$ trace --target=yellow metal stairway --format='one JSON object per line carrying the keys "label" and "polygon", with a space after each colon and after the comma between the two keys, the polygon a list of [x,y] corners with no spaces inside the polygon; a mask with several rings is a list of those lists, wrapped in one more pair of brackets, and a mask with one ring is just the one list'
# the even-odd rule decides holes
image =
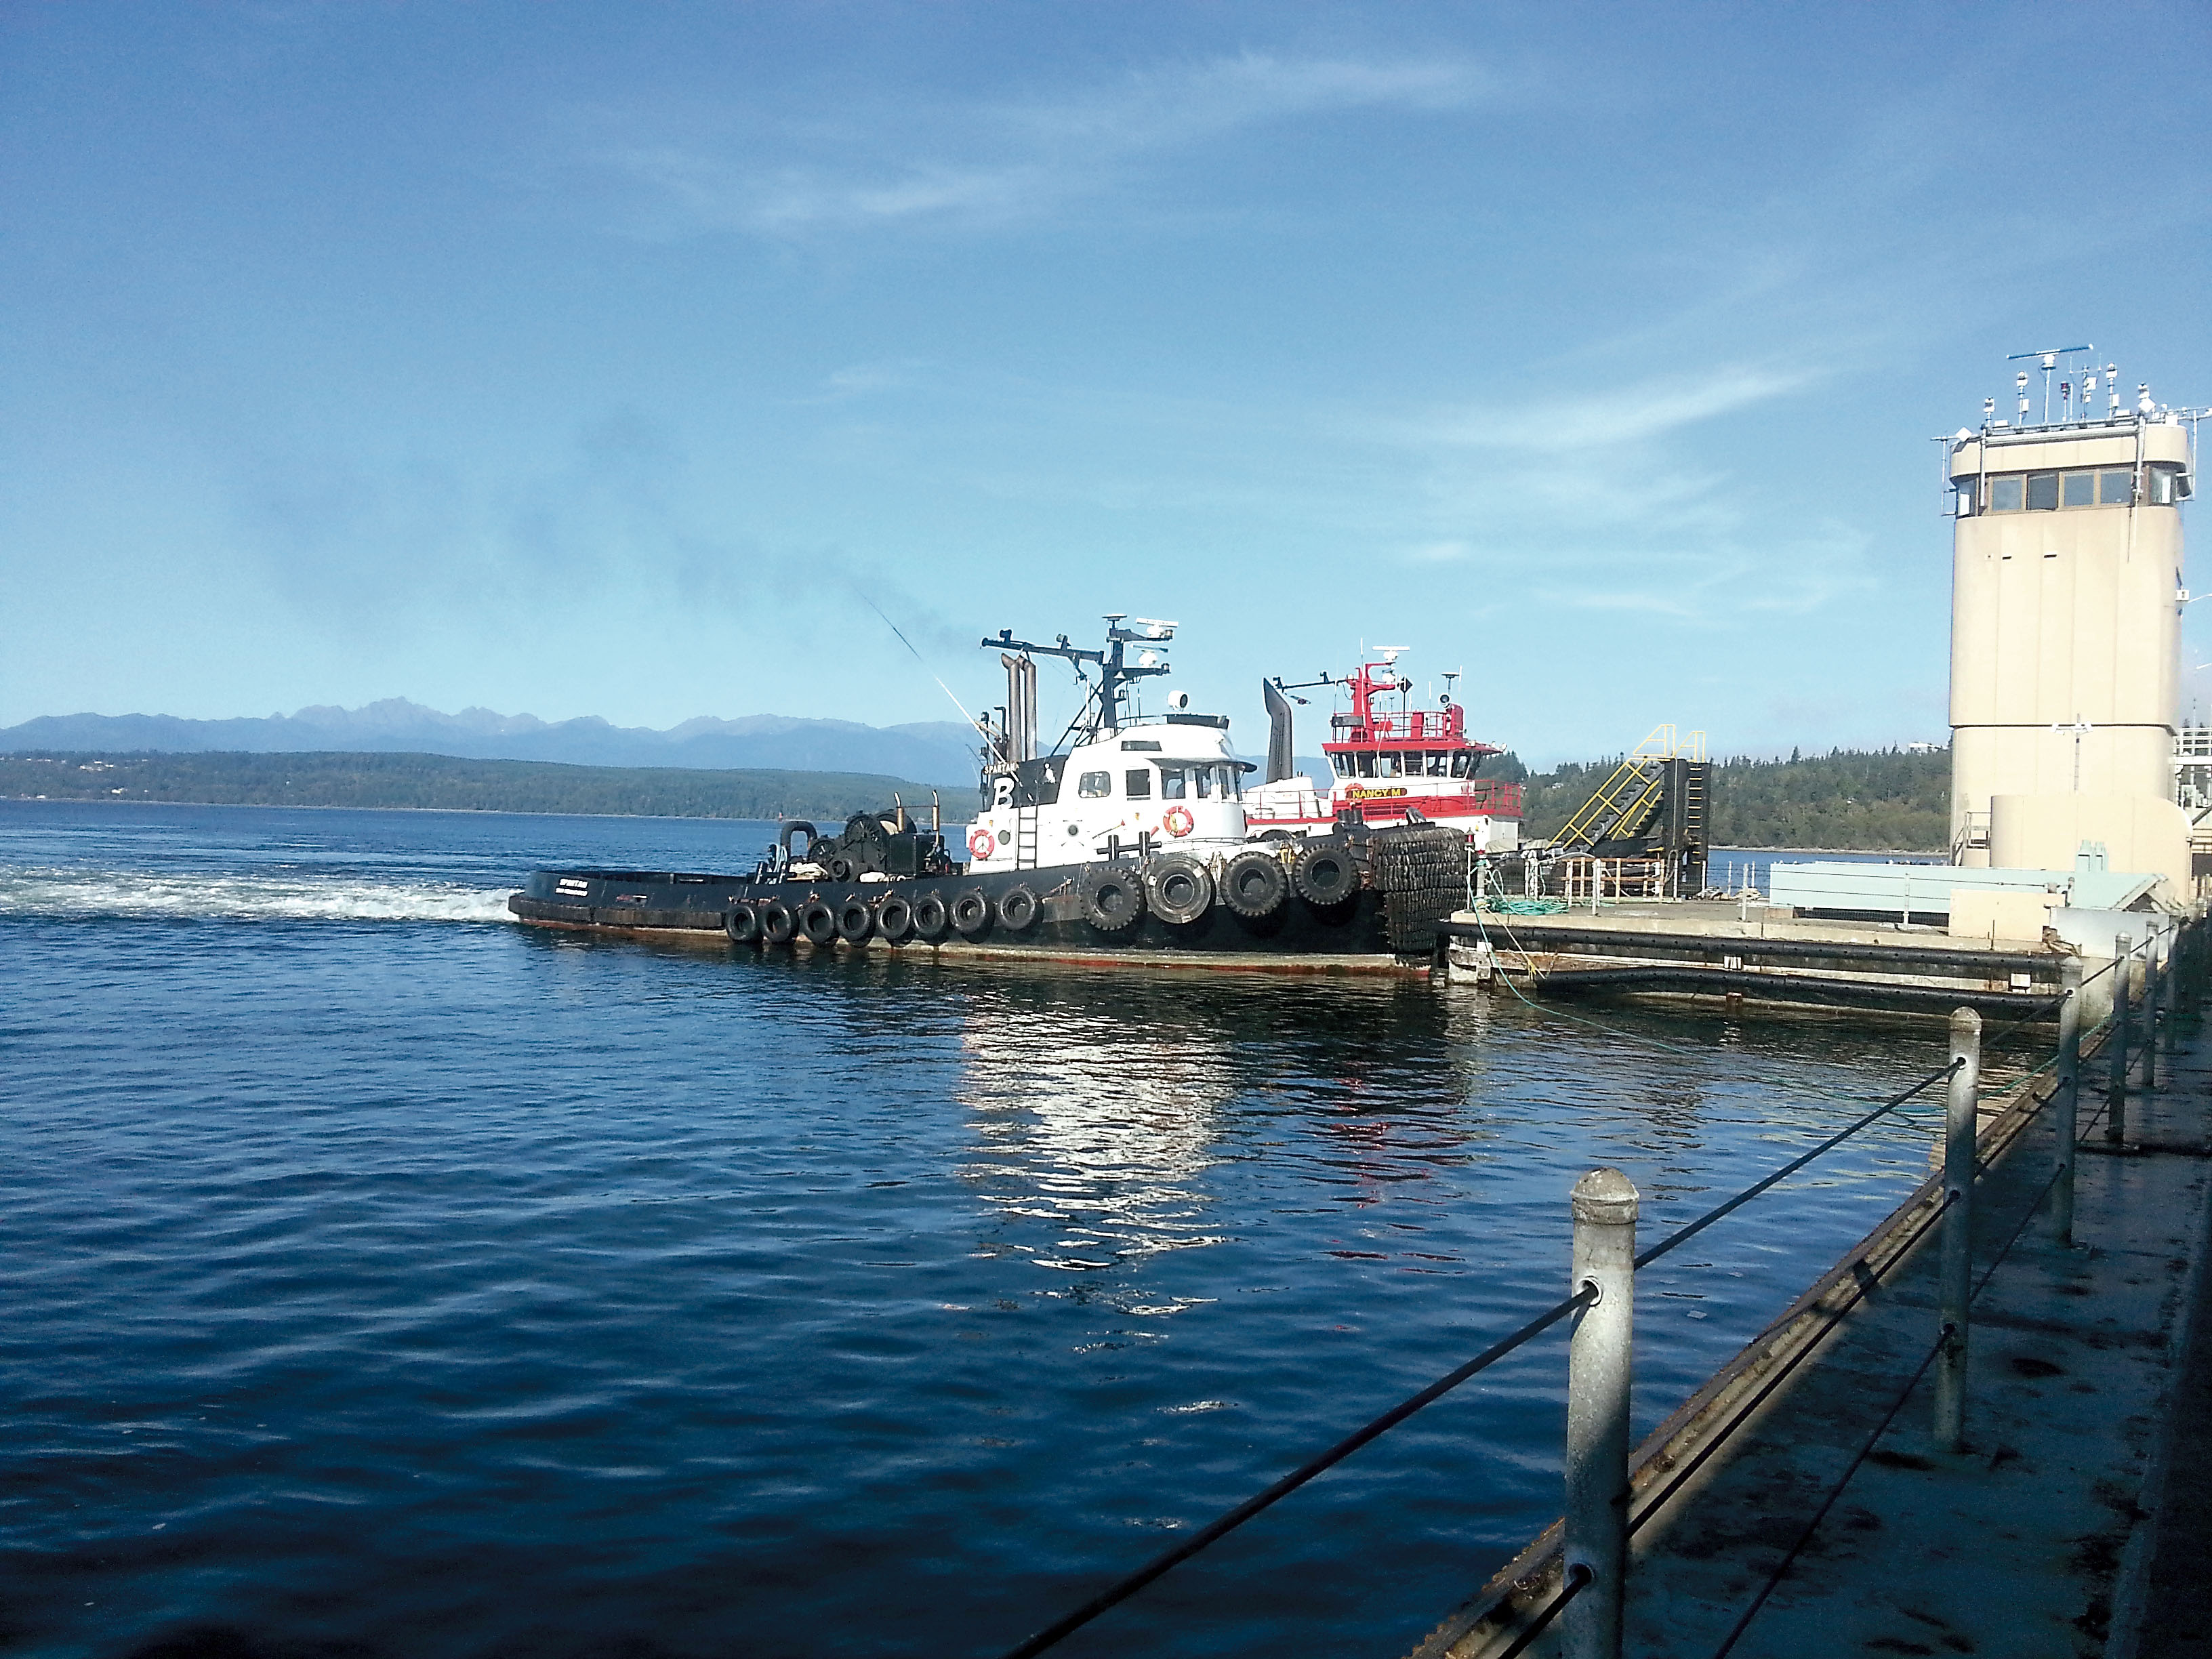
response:
{"label": "yellow metal stairway", "polygon": [[[1601,841],[1632,837],[1643,833],[1664,805],[1668,773],[1666,763],[1678,757],[1703,760],[1703,732],[1691,733],[1691,754],[1678,743],[1675,726],[1662,723],[1626,757],[1553,839],[1559,846],[1589,846]],[[1703,777],[1698,778],[1699,806],[1702,810]]]}

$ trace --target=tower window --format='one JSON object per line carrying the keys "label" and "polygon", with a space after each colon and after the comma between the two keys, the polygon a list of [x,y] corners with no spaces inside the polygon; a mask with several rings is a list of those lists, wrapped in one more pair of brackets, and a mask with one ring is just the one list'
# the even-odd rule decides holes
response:
{"label": "tower window", "polygon": [[2027,474],[2027,507],[2029,511],[2056,510],[2059,503],[2059,475],[2054,471]]}
{"label": "tower window", "polygon": [[1993,477],[1990,482],[1990,509],[1995,512],[2016,512],[2023,509],[2025,480],[2021,475]]}
{"label": "tower window", "polygon": [[2104,505],[2132,505],[2134,498],[2133,485],[2133,474],[2131,471],[2111,471],[2100,474],[2100,501]]}
{"label": "tower window", "polygon": [[2096,504],[2096,477],[2092,472],[2066,473],[2062,479],[2061,505],[2068,507],[2093,506]]}

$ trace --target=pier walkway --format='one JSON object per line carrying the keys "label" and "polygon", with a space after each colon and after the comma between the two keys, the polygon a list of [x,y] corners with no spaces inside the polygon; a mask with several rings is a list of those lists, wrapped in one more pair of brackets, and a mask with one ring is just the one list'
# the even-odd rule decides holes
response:
{"label": "pier walkway", "polygon": [[[2074,1248],[2054,1240],[2046,1195],[2054,1160],[2051,1113],[2043,1111],[1996,1154],[1976,1197],[1970,1373],[1963,1453],[1942,1452],[1933,1443],[1930,1354],[1938,1327],[1938,1252],[1931,1237],[1885,1275],[1795,1374],[1750,1413],[1717,1455],[1662,1502],[1639,1474],[1626,1609],[1626,1651],[1643,1659],[1865,1655],[2212,1656],[2212,1277],[2201,1270],[2212,1175],[2212,1034],[2190,1034],[2151,1092],[2130,1091],[2124,1146],[2109,1148],[2102,1136],[2104,1066],[2084,1063]],[[1476,1617],[1480,1596],[1417,1650],[1422,1659],[1466,1659],[1522,1650]],[[1555,1628],[1524,1650],[1557,1652]]]}

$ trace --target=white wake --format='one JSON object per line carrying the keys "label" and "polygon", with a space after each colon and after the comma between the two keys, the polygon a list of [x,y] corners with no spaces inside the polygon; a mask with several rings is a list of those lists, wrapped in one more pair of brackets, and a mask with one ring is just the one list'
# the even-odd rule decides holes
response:
{"label": "white wake", "polygon": [[379,881],[349,874],[290,871],[260,873],[168,872],[0,867],[0,915],[70,918],[195,918],[241,920],[413,921],[507,921],[508,889],[488,890],[454,883]]}

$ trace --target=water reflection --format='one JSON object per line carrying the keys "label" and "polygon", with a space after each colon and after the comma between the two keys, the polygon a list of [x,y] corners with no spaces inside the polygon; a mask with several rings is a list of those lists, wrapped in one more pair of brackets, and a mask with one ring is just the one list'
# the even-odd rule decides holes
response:
{"label": "water reflection", "polygon": [[964,1062],[954,1090],[976,1139],[961,1171],[996,1219],[982,1248],[990,1253],[1027,1255],[1042,1267],[1091,1272],[1166,1251],[1220,1242],[1200,1180],[1218,1158],[1223,1115],[1234,1093],[1228,1038],[1203,1018],[1141,1023],[1044,987],[1027,996],[980,998],[957,1037]]}

